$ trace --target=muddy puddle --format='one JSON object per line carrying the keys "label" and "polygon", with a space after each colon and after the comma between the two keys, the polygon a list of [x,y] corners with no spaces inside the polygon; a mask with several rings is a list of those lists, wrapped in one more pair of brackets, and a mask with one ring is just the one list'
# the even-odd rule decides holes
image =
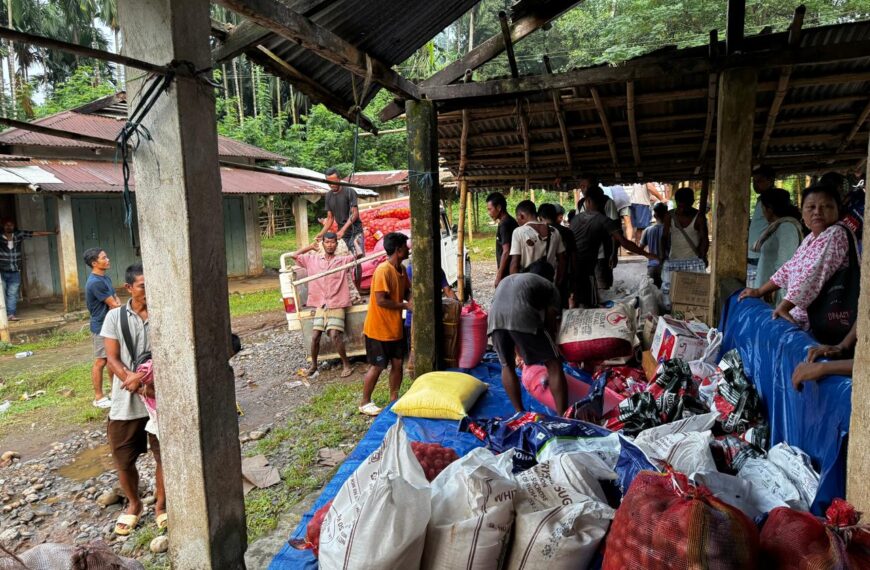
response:
{"label": "muddy puddle", "polygon": [[72,462],[58,469],[57,472],[60,476],[77,481],[85,481],[96,477],[114,468],[110,449],[108,443],[94,448],[85,450],[76,455]]}

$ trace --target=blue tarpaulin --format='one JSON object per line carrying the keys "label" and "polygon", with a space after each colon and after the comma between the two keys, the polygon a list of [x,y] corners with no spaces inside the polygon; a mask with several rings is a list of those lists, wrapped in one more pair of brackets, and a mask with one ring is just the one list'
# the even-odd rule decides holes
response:
{"label": "blue tarpaulin", "polygon": [[736,294],[727,302],[720,327],[723,333],[722,354],[736,348],[740,353],[747,376],[753,381],[763,400],[771,428],[771,446],[784,441],[803,450],[812,458],[814,465],[821,474],[820,486],[812,510],[820,516],[833,498],[845,496],[846,460],[846,444],[851,412],[851,378],[832,376],[817,382],[805,383],[802,392],[795,391],[791,383],[792,373],[799,363],[805,360],[809,348],[818,344],[809,333],[784,320],[772,320],[772,309],[760,300],[750,298],[738,303]]}
{"label": "blue tarpaulin", "polygon": [[[380,446],[387,431],[397,421],[397,415],[387,408],[374,421],[365,436],[341,465],[333,478],[325,487],[313,506],[304,516],[291,537],[293,539],[304,539],[306,527],[316,510],[334,498],[345,481],[370,454]],[[434,442],[453,449],[461,456],[484,444],[470,433],[458,432],[459,421],[433,420],[405,417],[404,426],[409,438],[414,441]],[[490,386],[469,413],[472,418],[508,417],[514,414],[514,410],[501,383],[500,368],[497,364],[484,363],[471,370],[458,370],[470,373]],[[310,551],[298,551],[286,544],[271,562],[269,570],[316,570],[319,565]],[[551,413],[543,406],[534,400],[523,390],[523,401],[525,409],[542,413]]]}

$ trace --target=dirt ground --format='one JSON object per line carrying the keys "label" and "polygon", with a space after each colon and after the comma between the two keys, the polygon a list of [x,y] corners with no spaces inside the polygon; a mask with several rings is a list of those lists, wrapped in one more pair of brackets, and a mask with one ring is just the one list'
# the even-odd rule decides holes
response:
{"label": "dirt ground", "polygon": [[[9,450],[18,452],[21,458],[4,467],[0,464],[0,542],[17,551],[47,541],[83,544],[103,539],[122,554],[142,556],[148,567],[164,567],[165,555],[149,555],[148,545],[117,538],[112,533],[113,523],[122,507],[117,487],[117,481],[105,437],[105,425],[100,422],[86,425],[67,425],[45,429],[34,425],[26,433],[14,434],[0,440],[0,453]],[[231,362],[234,370],[237,400],[244,414],[240,418],[239,429],[244,449],[255,443],[256,433],[283,426],[295,409],[310,402],[330,383],[345,381],[338,378],[339,369],[323,367],[319,378],[310,382],[298,374],[305,365],[306,354],[300,332],[287,332],[284,313],[271,312],[234,319],[233,330],[242,337],[243,349]],[[0,368],[15,367],[17,373],[88,361],[91,357],[90,342],[42,351],[38,358],[15,360],[13,356],[0,359]],[[312,495],[279,518],[277,529],[249,547],[249,567],[264,567],[286,540],[302,513],[317,495]],[[494,263],[478,262],[473,267],[474,298],[487,309],[493,295]],[[617,286],[609,295],[617,297],[636,288],[645,264],[625,259],[616,272]],[[147,504],[144,522],[153,526],[153,491],[147,482],[153,480],[153,461],[148,457],[139,461]],[[365,368],[364,362],[356,362],[354,375],[347,381],[360,381]],[[279,449],[270,460],[279,468],[288,461]],[[342,444],[349,450],[357,441]]]}

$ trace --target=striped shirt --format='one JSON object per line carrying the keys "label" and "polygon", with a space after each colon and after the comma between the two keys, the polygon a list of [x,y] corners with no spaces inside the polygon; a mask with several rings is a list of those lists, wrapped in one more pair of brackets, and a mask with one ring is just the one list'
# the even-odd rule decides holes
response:
{"label": "striped shirt", "polygon": [[23,240],[32,237],[33,232],[25,230],[15,230],[10,240],[6,234],[0,235],[0,271],[7,272],[16,272],[20,271],[22,255],[22,244]]}

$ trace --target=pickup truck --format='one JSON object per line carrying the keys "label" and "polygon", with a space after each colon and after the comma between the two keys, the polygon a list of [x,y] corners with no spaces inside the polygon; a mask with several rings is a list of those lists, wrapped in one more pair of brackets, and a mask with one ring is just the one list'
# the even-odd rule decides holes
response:
{"label": "pickup truck", "polygon": [[[309,276],[303,268],[292,265],[293,261],[289,252],[281,255],[279,277],[287,322],[289,331],[302,331],[307,351],[312,334],[312,325],[315,309],[306,307],[305,302],[307,298],[307,282],[298,283]],[[352,305],[346,312],[345,343],[348,356],[360,356],[365,354],[364,340],[362,330],[368,308],[369,291],[366,287],[376,266],[387,257],[385,253],[362,263],[362,274],[360,291],[361,303]],[[451,225],[442,205],[440,216],[441,242],[441,263],[448,282],[453,286],[457,285],[458,271],[458,242],[456,225]],[[408,197],[360,205],[360,211],[378,208],[396,208],[408,203]],[[339,358],[327,335],[322,335],[320,359]],[[471,266],[467,250],[463,252],[465,289],[467,298],[471,296]],[[367,251],[366,258],[370,257],[379,250],[383,251],[382,236],[378,236],[377,244],[372,252]],[[410,230],[399,230],[405,233],[410,236]],[[411,241],[413,255],[413,237]]]}

